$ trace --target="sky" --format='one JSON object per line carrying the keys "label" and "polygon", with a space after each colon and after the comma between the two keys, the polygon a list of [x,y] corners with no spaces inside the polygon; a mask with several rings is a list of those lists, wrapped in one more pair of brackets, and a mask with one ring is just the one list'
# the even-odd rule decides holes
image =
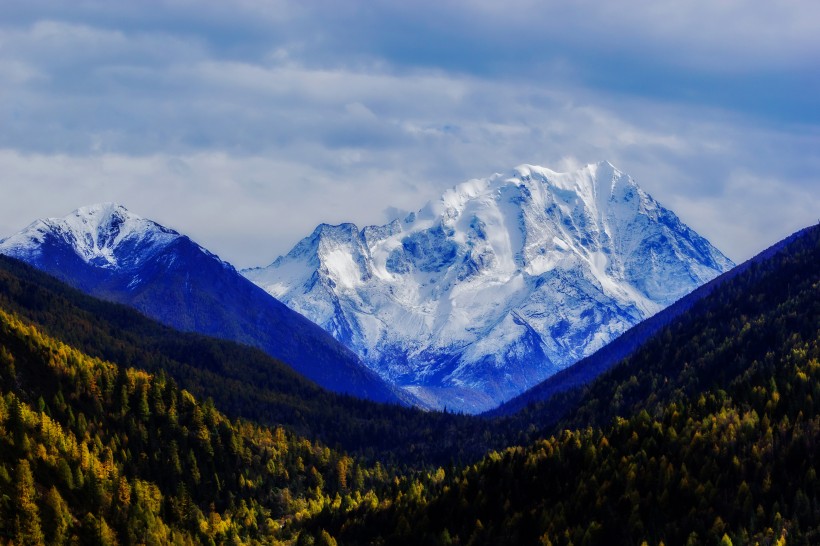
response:
{"label": "sky", "polygon": [[0,20],[0,238],[16,233],[38,217],[61,217],[84,205],[110,200],[183,233],[237,267],[267,265],[322,223],[381,224],[419,208],[459,182],[533,163],[562,171],[607,159],[738,263],[796,230],[820,220],[820,3],[807,0],[708,0],[534,1],[237,0],[71,1],[4,0]]}

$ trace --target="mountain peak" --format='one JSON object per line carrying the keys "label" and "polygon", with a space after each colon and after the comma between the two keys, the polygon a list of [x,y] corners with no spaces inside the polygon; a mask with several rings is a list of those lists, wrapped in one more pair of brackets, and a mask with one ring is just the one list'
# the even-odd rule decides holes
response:
{"label": "mountain peak", "polygon": [[84,262],[104,267],[113,267],[127,263],[135,264],[148,254],[153,254],[181,236],[176,232],[128,211],[123,205],[107,202],[80,207],[63,218],[48,218],[36,221],[22,231],[0,242],[0,253],[34,258],[43,251],[43,245],[50,244],[69,249]]}
{"label": "mountain peak", "polygon": [[[237,273],[234,268],[187,237],[133,213],[117,203],[100,203],[79,208],[63,218],[49,218],[35,222],[19,233],[0,242],[0,253],[22,260],[92,295],[129,305],[149,316],[175,328],[224,338],[255,346],[286,362],[313,381],[333,390],[384,401],[398,402],[410,398],[403,392],[401,398],[374,373],[363,366],[355,355],[314,324],[291,310]],[[334,232],[330,225],[317,230]]]}
{"label": "mountain peak", "polygon": [[651,198],[628,176],[605,160],[563,174],[541,166],[523,164],[502,174],[469,180],[452,187],[404,222],[358,229],[353,225],[322,226],[269,267],[244,271],[248,278],[324,328],[360,355],[374,370],[435,406],[474,411],[490,407],[597,349],[636,322],[666,306],[732,265],[728,259]]}
{"label": "mountain peak", "polygon": [[71,213],[76,216],[108,218],[114,215],[129,215],[136,216],[128,211],[125,206],[114,202],[103,202],[80,207]]}
{"label": "mountain peak", "polygon": [[324,239],[347,238],[357,235],[359,231],[358,227],[352,223],[346,222],[336,225],[325,223],[320,224],[313,232],[312,237]]}
{"label": "mountain peak", "polygon": [[610,161],[606,160],[602,160],[595,163],[589,164],[588,163],[587,168],[589,168],[593,166],[599,168],[608,168],[613,170],[617,170],[617,168]]}
{"label": "mountain peak", "polygon": [[637,187],[633,180],[608,161],[604,160],[596,163],[591,163],[577,169],[560,172],[538,165],[523,164],[515,167],[509,175],[496,175],[497,181],[502,184],[507,183],[513,183],[517,180],[528,182],[536,181],[551,187],[569,191],[585,193],[592,195],[609,192],[616,183],[623,181],[628,184]]}
{"label": "mountain peak", "polygon": [[80,207],[64,218],[51,218],[47,221],[53,224],[62,224],[69,227],[76,233],[87,233],[93,236],[106,233],[127,223],[141,223],[146,222],[143,218],[135,214],[130,213],[124,206],[111,202],[106,202]]}
{"label": "mountain peak", "polygon": [[[623,177],[622,173],[606,160],[571,171],[559,172],[542,166],[530,164],[521,164],[504,174],[498,173],[488,178],[472,179],[461,183],[444,192],[438,202],[429,204],[420,212],[420,216],[444,216],[446,220],[458,216],[469,202],[478,199],[495,199],[499,192],[519,193],[515,189],[522,190],[526,194],[551,192],[557,189],[571,192],[576,195],[594,196],[607,192],[617,179]],[[628,178],[629,183],[635,184]]]}

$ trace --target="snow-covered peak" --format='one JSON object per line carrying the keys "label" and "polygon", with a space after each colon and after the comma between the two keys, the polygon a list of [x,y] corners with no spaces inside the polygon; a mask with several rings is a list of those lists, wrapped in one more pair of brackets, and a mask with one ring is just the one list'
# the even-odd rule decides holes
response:
{"label": "snow-covered peak", "polygon": [[609,162],[603,161],[567,173],[527,164],[484,178],[472,179],[452,187],[417,212],[383,226],[322,225],[271,266],[243,272],[248,278],[321,326],[360,355],[375,370],[435,405],[472,411],[495,404],[596,349],[633,324],[669,304],[731,266],[731,262]]}
{"label": "snow-covered peak", "polygon": [[[78,230],[86,229],[90,231],[98,230],[101,227],[115,223],[120,223],[128,218],[136,220],[141,220],[142,218],[135,214],[129,212],[124,206],[117,203],[108,202],[89,205],[78,208],[69,215],[62,219],[68,224],[72,224],[76,226]],[[61,219],[50,219],[58,221]]]}
{"label": "snow-covered peak", "polygon": [[34,255],[43,251],[43,245],[48,243],[50,238],[67,245],[82,260],[95,266],[108,268],[137,263],[148,254],[152,255],[157,251],[181,236],[176,232],[128,211],[124,206],[114,203],[100,203],[79,208],[63,218],[49,218],[36,221],[19,233],[0,241],[0,253],[24,257]]}
{"label": "snow-covered peak", "polygon": [[412,221],[419,219],[428,221],[440,219],[447,222],[458,217],[469,203],[477,201],[497,200],[502,195],[519,195],[525,199],[535,194],[535,199],[559,200],[570,202],[576,199],[582,199],[587,207],[597,210],[605,207],[607,202],[617,195],[628,193],[630,189],[638,194],[642,199],[647,197],[632,179],[623,173],[606,160],[598,163],[589,164],[575,171],[559,172],[541,166],[526,164],[519,165],[507,173],[498,173],[486,178],[468,180],[445,191],[439,199],[428,204],[412,217]]}

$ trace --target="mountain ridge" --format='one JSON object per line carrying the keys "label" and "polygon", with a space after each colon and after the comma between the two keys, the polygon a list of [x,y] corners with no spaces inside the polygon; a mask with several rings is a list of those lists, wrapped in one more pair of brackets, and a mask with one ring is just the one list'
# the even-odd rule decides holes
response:
{"label": "mountain ridge", "polygon": [[409,396],[394,389],[361,364],[356,356],[304,317],[294,312],[238,274],[235,268],[183,235],[130,212],[121,205],[107,203],[80,208],[65,217],[35,221],[19,233],[0,241],[0,253],[19,258],[89,294],[133,307],[145,314],[175,328],[233,340],[260,348],[291,366],[310,379],[331,390],[380,401],[408,403]]}
{"label": "mountain ridge", "polygon": [[508,426],[489,426],[481,417],[431,411],[394,404],[386,404],[330,392],[259,349],[229,341],[176,330],[144,315],[128,306],[93,297],[15,258],[0,255],[0,308],[35,327],[40,331],[81,351],[89,356],[173,378],[176,383],[202,400],[210,399],[231,419],[242,418],[266,425],[283,427],[303,437],[332,446],[365,460],[416,468],[479,459],[489,448],[498,448],[513,441]]}
{"label": "mountain ridge", "polygon": [[617,338],[594,353],[552,376],[534,387],[484,414],[488,418],[515,414],[530,404],[547,401],[553,396],[582,386],[594,379],[641,347],[643,343],[690,309],[699,301],[707,297],[721,286],[747,271],[750,267],[767,261],[794,242],[816,230],[818,226],[810,226],[797,231],[747,260],[696,289],[668,307],[632,327]]}
{"label": "mountain ridge", "polygon": [[468,181],[454,187],[418,211],[384,225],[359,228],[353,224],[321,225],[268,267],[241,270],[243,275],[315,322],[357,353],[372,369],[434,406],[476,413],[496,406],[600,347],[631,326],[729,268],[732,262],[641,189],[633,180],[606,161],[567,174],[541,167],[523,164],[509,173]]}

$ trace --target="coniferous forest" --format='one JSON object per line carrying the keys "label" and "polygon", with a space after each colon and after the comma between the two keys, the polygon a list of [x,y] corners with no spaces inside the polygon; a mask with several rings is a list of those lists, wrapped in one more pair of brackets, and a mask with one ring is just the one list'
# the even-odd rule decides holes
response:
{"label": "coniferous forest", "polygon": [[11,260],[2,259],[0,276],[0,544],[488,544],[705,544],[820,544],[820,484],[817,477],[820,439],[820,226],[803,231],[714,290],[603,375],[582,388],[559,394],[508,417],[492,419],[421,411],[360,401],[325,392],[256,350],[165,329],[121,307],[89,299]]}

